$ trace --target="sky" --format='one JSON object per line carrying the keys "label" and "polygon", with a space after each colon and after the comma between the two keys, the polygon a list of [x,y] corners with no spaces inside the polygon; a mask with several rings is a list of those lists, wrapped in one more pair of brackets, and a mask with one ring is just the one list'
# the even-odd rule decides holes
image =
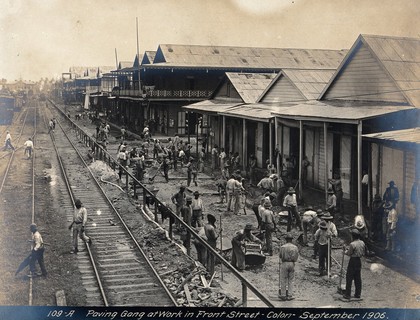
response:
{"label": "sky", "polygon": [[160,43],[178,44],[294,48],[349,49],[359,34],[371,34],[420,38],[420,7],[417,0],[208,0],[4,0],[0,0],[2,9],[0,13],[0,77],[12,81],[20,79],[37,81],[42,78],[58,78],[72,66],[116,66],[116,53],[119,61],[133,61],[137,52],[136,19],[138,19],[139,48],[140,54],[147,50],[155,51]]}

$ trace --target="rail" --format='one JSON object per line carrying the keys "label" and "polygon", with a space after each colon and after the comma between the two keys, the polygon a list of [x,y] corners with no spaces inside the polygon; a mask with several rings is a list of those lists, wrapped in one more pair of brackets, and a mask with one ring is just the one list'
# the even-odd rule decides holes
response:
{"label": "rail", "polygon": [[[167,211],[172,217],[168,219],[169,223],[168,232],[171,239],[173,238],[172,227],[172,221],[176,221],[180,224],[193,236],[195,240],[199,242],[213,255],[242,283],[242,306],[247,307],[247,292],[248,288],[252,292],[264,303],[269,307],[274,307],[270,300],[266,297],[250,282],[242,275],[226,260],[213,248],[204,240],[193,229],[174,213],[172,209],[164,205],[156,196],[153,191],[151,191],[122,166],[88,134],[74,122],[70,121],[72,127],[75,131],[77,136],[83,143],[94,151],[95,155],[95,159],[98,159],[108,164],[114,171],[117,167],[122,171],[125,176],[125,185],[127,193],[130,189],[130,178],[134,189],[134,195],[138,194],[136,190],[140,189],[143,196],[143,205],[147,207],[146,202],[151,203],[146,199],[153,199],[154,205],[151,209],[154,215],[155,222],[158,222],[158,207],[166,207]],[[50,100],[51,104],[61,113],[66,116],[64,112],[52,101]]]}

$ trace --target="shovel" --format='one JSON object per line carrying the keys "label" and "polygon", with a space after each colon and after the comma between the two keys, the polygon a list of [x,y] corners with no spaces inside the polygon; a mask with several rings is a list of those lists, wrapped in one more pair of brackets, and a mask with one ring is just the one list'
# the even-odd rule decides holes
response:
{"label": "shovel", "polygon": [[343,248],[342,253],[342,258],[340,272],[340,279],[339,284],[337,288],[337,292],[340,294],[343,294],[344,293],[342,287],[341,288],[343,276],[344,260],[344,258],[345,252]]}

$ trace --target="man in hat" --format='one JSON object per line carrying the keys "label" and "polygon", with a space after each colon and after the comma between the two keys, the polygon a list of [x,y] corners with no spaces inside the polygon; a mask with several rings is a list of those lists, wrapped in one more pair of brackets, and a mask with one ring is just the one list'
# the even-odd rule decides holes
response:
{"label": "man in hat", "polygon": [[[37,224],[30,224],[30,230],[32,234],[32,248],[31,253],[19,266],[15,274],[15,276],[27,266],[29,265],[30,273],[27,277],[32,277],[38,275],[47,276],[47,273],[44,262],[44,245],[42,237],[40,233],[37,228]],[[37,261],[41,270],[41,274],[37,274],[35,264]]]}
{"label": "man in hat", "polygon": [[87,221],[87,211],[79,199],[75,199],[75,207],[73,215],[73,221],[68,230],[72,229],[73,247],[70,253],[78,253],[78,238],[82,239],[83,241],[91,243],[91,239],[85,234],[85,228]]}
{"label": "man in hat", "polygon": [[[207,264],[207,250],[205,246],[199,241],[194,237],[192,242],[194,243],[196,249],[197,255],[197,260],[204,266],[208,265]],[[206,235],[205,232],[204,227],[198,227],[197,226],[196,231],[199,237],[207,241]]]}
{"label": "man in hat", "polygon": [[292,243],[293,237],[290,232],[285,235],[286,243],[280,247],[279,257],[281,262],[280,269],[280,281],[279,296],[281,300],[290,300],[294,299],[293,292],[294,294],[294,273],[295,263],[298,259],[299,255],[299,251],[297,246]]}
{"label": "man in hat", "polygon": [[343,247],[344,253],[350,257],[347,269],[346,276],[346,287],[345,292],[343,296],[344,299],[350,299],[351,295],[351,288],[353,280],[355,284],[355,298],[361,298],[362,283],[361,276],[361,258],[365,252],[365,244],[360,238],[360,232],[356,229],[352,229],[351,232],[353,240],[350,244],[348,248]]}
{"label": "man in hat", "polygon": [[253,228],[252,224],[247,224],[244,229],[237,232],[236,233],[231,242],[232,244],[232,259],[231,264],[240,271],[243,271],[245,268],[245,242],[252,242],[261,243],[261,241],[250,232]]}
{"label": "man in hat", "polygon": [[[185,202],[181,208],[180,213],[183,220],[187,225],[191,227],[192,225],[192,198],[188,195]],[[183,244],[187,249],[188,253],[190,249],[190,245],[191,235],[190,231],[185,228],[181,227],[179,231],[181,232],[181,239],[183,240]],[[199,224],[200,227],[203,224]]]}
{"label": "man in hat", "polygon": [[386,202],[388,201],[392,203],[392,204],[396,206],[396,205],[399,200],[399,193],[398,189],[395,185],[395,182],[391,180],[388,184],[389,184],[389,188],[388,186],[385,191],[383,196],[383,200]]}
{"label": "man in hat", "polygon": [[386,217],[387,215],[386,237],[387,242],[385,250],[392,251],[396,250],[395,249],[396,227],[397,227],[398,217],[397,212],[395,208],[395,204],[390,201],[388,201],[384,207]]}
{"label": "man in hat", "polygon": [[[171,198],[172,203],[175,204],[176,208],[176,214],[179,218],[181,209],[183,207],[186,201],[185,186],[180,186],[180,188],[178,192],[174,194]],[[179,229],[179,223],[177,222],[176,224]]]}
{"label": "man in hat", "polygon": [[[243,181],[244,179],[239,175],[240,176],[236,176],[233,186],[233,213],[236,215],[241,215],[240,210],[241,209],[245,207],[241,204],[245,202],[243,201],[242,200],[242,195],[244,194],[245,190],[244,186],[243,185]],[[246,210],[244,213],[246,214]]]}
{"label": "man in hat", "polygon": [[[214,249],[216,249],[217,241],[218,235],[219,237],[220,231],[218,234],[216,231],[216,219],[214,215],[208,214],[207,217],[208,222],[204,227],[204,229],[208,244]],[[215,263],[215,257],[212,253],[208,252],[207,255],[207,262],[206,264],[208,273],[211,275],[215,274],[214,273]]]}
{"label": "man in hat", "polygon": [[228,180],[226,184],[226,188],[227,206],[227,210],[228,212],[232,210],[232,203],[234,187],[236,179],[235,178],[233,175],[231,175]]}
{"label": "man in hat", "polygon": [[276,229],[276,225],[273,212],[271,209],[272,207],[270,199],[266,199],[263,206],[265,208],[262,210],[261,221],[261,230],[265,231],[266,251],[270,257],[273,253],[272,244],[272,234],[275,230]]}
{"label": "man in hat", "polygon": [[283,204],[283,206],[287,208],[288,212],[287,231],[288,232],[290,232],[292,223],[292,219],[294,215],[296,222],[296,226],[300,229],[298,230],[302,231],[302,225],[300,216],[298,211],[297,210],[297,203],[295,191],[293,187],[290,187],[287,192],[288,193],[284,199]]}
{"label": "man in hat", "polygon": [[302,220],[303,234],[303,245],[307,246],[308,242],[308,238],[307,235],[309,229],[312,235],[313,233],[314,224],[313,226],[314,221],[317,217],[317,212],[313,210],[313,206],[308,206],[306,210],[303,214]]}
{"label": "man in hat", "polygon": [[256,174],[255,170],[257,165],[257,161],[256,157],[252,154],[251,154],[248,162],[249,164],[249,169],[250,185],[253,186],[256,184]]}
{"label": "man in hat", "polygon": [[194,195],[194,199],[192,199],[192,205],[191,203],[192,211],[192,218],[191,225],[194,227],[199,226],[199,227],[203,225],[203,215],[204,207],[203,202],[198,191],[196,191],[192,194]]}
{"label": "man in hat", "polygon": [[327,224],[325,221],[321,221],[319,225],[319,229],[316,231],[315,236],[315,240],[318,244],[319,260],[319,275],[322,276],[326,274],[326,264],[328,256],[328,242],[331,237],[331,233],[328,229]]}
{"label": "man in hat", "polygon": [[333,215],[336,213],[337,209],[337,198],[335,194],[334,195],[334,190],[331,188],[329,188],[327,192],[328,193],[327,200],[327,205],[326,209],[329,213]]}
{"label": "man in hat", "polygon": [[383,207],[384,203],[380,195],[376,194],[372,203],[372,209],[373,219],[372,223],[373,239],[376,240],[381,240],[384,235],[382,233],[382,220],[384,213],[384,209]]}
{"label": "man in hat", "polygon": [[117,159],[120,165],[119,168],[119,173],[118,173],[120,181],[122,179],[123,169],[127,169],[127,166],[128,152],[126,149],[126,145],[124,144],[122,144],[119,149],[118,156],[117,154]]}
{"label": "man in hat", "polygon": [[270,177],[270,173],[268,172],[267,172],[264,178],[260,180],[260,181],[257,185],[258,188],[262,189],[264,193],[266,192],[270,192],[270,193],[274,190],[274,186],[273,181]]}
{"label": "man in hat", "polygon": [[342,184],[341,180],[340,173],[336,172],[335,174],[334,172],[334,177],[333,179],[329,179],[328,181],[332,186],[332,188],[336,197],[336,210],[342,212],[343,207],[342,209],[343,202],[342,204],[343,195],[343,191]]}

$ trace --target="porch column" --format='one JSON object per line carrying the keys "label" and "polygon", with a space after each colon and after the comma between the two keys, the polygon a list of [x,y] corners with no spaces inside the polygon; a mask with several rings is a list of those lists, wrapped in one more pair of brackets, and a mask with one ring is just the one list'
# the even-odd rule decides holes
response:
{"label": "porch column", "polygon": [[303,193],[302,180],[302,169],[303,151],[303,121],[301,120],[299,120],[299,131],[300,129],[299,138],[299,181],[299,198],[302,198]]}
{"label": "porch column", "polygon": [[225,139],[226,131],[226,116],[223,115],[222,118],[222,141],[220,146],[218,147],[223,147],[226,151],[226,145],[225,147],[226,140],[225,142],[226,137]]}
{"label": "porch column", "polygon": [[323,127],[324,133],[324,152],[325,170],[324,176],[325,182],[325,187],[324,185],[325,193],[325,203],[327,202],[328,192],[328,152],[327,133],[327,123],[325,122],[323,123],[324,129]]}
{"label": "porch column", "polygon": [[270,165],[272,165],[273,151],[272,144],[273,140],[272,133],[272,123],[270,119],[269,121],[269,157]]}
{"label": "porch column", "polygon": [[243,169],[246,173],[247,163],[247,134],[246,125],[246,121],[244,118],[242,122],[243,130],[243,135],[242,152],[243,165]]}
{"label": "porch column", "polygon": [[361,184],[362,166],[361,160],[362,152],[362,136],[361,138],[362,132],[362,121],[358,121],[357,134],[357,182],[358,198],[357,196],[358,202],[358,214],[363,214],[362,207],[362,188]]}
{"label": "porch column", "polygon": [[[279,130],[278,125],[277,117],[274,118],[275,124],[275,145],[278,150],[278,128]],[[280,150],[279,149],[277,154],[276,161],[276,171],[279,175],[280,177],[280,159],[279,154]]]}

